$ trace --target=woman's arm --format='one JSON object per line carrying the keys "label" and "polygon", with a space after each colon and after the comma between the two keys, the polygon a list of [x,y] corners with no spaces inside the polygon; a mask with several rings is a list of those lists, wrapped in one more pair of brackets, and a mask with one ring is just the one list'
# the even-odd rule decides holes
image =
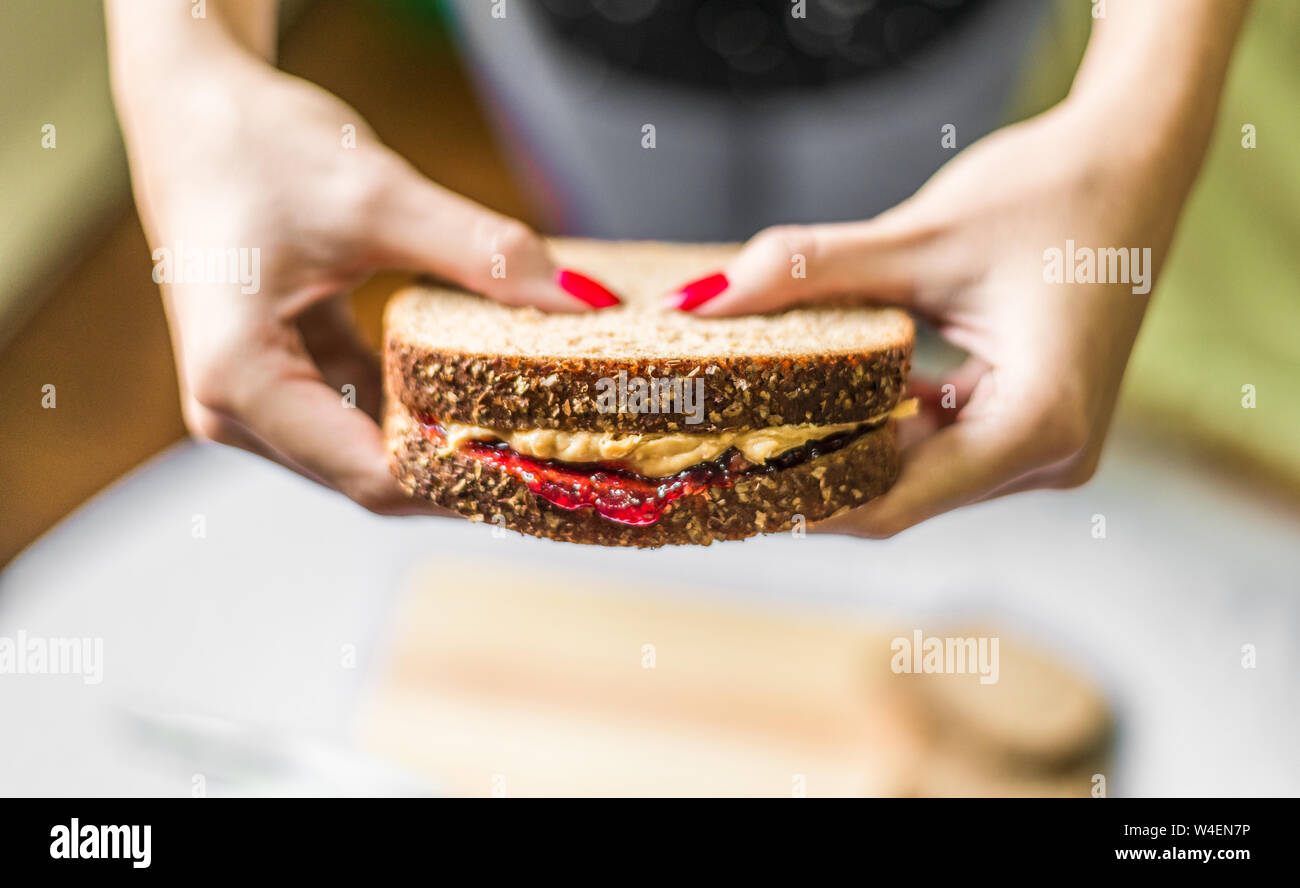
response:
{"label": "woman's arm", "polygon": [[1131,147],[1137,155],[1132,162],[1157,168],[1172,192],[1186,194],[1197,177],[1213,127],[1236,41],[1251,5],[1251,0],[1107,0],[1105,16],[1097,20],[1065,106],[1088,118],[1109,133],[1117,145]]}
{"label": "woman's arm", "polygon": [[114,81],[129,86],[137,84],[156,85],[158,76],[174,75],[182,65],[198,69],[237,55],[254,57],[274,65],[279,0],[206,0],[201,19],[195,16],[196,7],[183,0],[106,0],[106,15],[109,40],[115,52],[111,61]]}

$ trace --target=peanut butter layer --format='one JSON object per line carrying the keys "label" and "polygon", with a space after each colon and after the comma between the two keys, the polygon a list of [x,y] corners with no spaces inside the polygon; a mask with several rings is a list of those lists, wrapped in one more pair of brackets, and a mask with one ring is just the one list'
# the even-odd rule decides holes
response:
{"label": "peanut butter layer", "polygon": [[887,418],[901,418],[915,414],[917,407],[915,398],[901,403],[888,412],[860,421],[835,424],[795,424],[753,429],[738,429],[699,433],[680,432],[639,434],[542,428],[518,430],[501,430],[455,423],[443,423],[445,440],[444,451],[449,452],[467,441],[501,441],[517,452],[536,459],[578,463],[612,462],[646,477],[663,477],[673,475],[689,467],[714,460],[734,446],[751,464],[760,465],[777,456],[808,443],[878,423]]}

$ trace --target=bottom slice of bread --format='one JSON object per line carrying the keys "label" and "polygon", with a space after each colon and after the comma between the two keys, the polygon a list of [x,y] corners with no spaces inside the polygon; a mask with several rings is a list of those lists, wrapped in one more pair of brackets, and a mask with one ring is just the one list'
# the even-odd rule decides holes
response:
{"label": "bottom slice of bread", "polygon": [[616,546],[652,547],[690,544],[707,545],[716,540],[740,539],[763,533],[789,532],[800,523],[824,520],[876,497],[892,485],[900,469],[893,421],[865,432],[838,450],[786,469],[746,477],[731,486],[684,497],[672,504],[655,524],[631,527],[608,520],[589,508],[564,510],[534,495],[525,485],[505,471],[455,452],[442,456],[408,409],[391,398],[384,419],[392,469],[408,494],[424,498],[474,521],[486,521],[526,534],[577,543]]}

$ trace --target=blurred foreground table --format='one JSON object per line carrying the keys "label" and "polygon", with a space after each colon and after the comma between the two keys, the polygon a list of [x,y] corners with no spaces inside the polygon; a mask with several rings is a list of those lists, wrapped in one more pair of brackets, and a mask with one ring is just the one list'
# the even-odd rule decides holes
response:
{"label": "blurred foreground table", "polygon": [[[915,626],[996,625],[1032,641],[1100,681],[1117,712],[1120,745],[1107,789],[1111,795],[1247,795],[1300,793],[1300,767],[1295,750],[1300,656],[1293,637],[1300,620],[1300,522],[1294,514],[1120,426],[1096,481],[1079,491],[1023,495],[960,511],[886,542],[779,536],[698,549],[608,550],[522,538],[456,520],[379,518],[271,464],[233,450],[179,445],[127,477],[55,528],[0,574],[0,636],[102,638],[103,681],[68,675],[0,675],[0,795],[193,794],[193,769],[150,753],[123,724],[122,712],[158,706],[214,714],[269,731],[354,746],[359,715],[388,670],[396,619],[412,575],[443,562],[576,577],[614,597],[630,586],[663,588],[666,596],[791,608],[809,616]],[[1243,669],[1243,646],[1253,645],[1256,667]],[[1106,538],[1094,538],[1097,515],[1105,516]]]}

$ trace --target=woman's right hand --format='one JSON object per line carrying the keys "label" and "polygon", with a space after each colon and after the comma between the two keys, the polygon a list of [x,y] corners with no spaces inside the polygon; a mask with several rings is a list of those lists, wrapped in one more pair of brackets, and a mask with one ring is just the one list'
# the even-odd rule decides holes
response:
{"label": "woman's right hand", "polygon": [[[354,330],[345,294],[378,269],[391,268],[431,273],[510,305],[530,304],[549,311],[586,311],[617,301],[596,285],[563,287],[542,240],[526,226],[439,187],[381,144],[354,109],[312,84],[284,74],[249,52],[213,52],[168,78],[140,84],[115,64],[114,86],[129,151],[134,190],[154,257],[171,329],[186,422],[194,434],[262,454],[340,491],[371,510],[388,513],[424,510],[405,496],[389,472],[382,434],[376,422],[381,396],[380,364]],[[242,275],[186,274],[185,252],[241,257]]]}

